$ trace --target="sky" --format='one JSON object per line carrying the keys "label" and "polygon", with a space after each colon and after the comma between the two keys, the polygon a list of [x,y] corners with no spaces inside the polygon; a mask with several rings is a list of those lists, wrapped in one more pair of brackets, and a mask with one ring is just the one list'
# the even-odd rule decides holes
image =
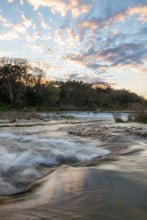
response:
{"label": "sky", "polygon": [[45,71],[49,80],[75,80],[93,83],[94,82],[106,82],[110,84],[115,88],[129,90],[147,98],[147,0],[0,0],[0,57],[9,57],[22,58],[26,59],[34,65],[39,67]]}

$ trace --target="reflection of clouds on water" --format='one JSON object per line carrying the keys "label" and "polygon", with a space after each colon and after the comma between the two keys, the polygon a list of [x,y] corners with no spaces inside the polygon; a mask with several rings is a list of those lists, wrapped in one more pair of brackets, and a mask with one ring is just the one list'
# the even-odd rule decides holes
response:
{"label": "reflection of clouds on water", "polygon": [[[38,190],[35,194],[37,195],[39,203],[44,203],[48,202],[51,203],[55,203],[57,202],[62,204],[62,202],[66,203],[66,199],[67,201],[71,198],[78,195],[82,192],[84,187],[85,175],[87,175],[87,170],[83,168],[78,169],[66,166],[59,167],[56,171],[49,175],[45,177],[45,178],[41,180],[43,184],[40,186],[39,191]],[[37,198],[36,201],[34,202],[37,202]]]}

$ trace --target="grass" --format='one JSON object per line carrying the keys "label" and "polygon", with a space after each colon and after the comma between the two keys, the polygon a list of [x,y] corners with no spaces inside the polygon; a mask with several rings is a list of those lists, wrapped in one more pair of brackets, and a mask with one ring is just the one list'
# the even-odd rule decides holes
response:
{"label": "grass", "polygon": [[7,111],[8,109],[8,105],[2,102],[0,102],[0,111]]}
{"label": "grass", "polygon": [[134,119],[133,117],[130,121],[132,121],[142,123],[147,123],[147,113],[143,111],[141,112],[135,112],[133,115]]}

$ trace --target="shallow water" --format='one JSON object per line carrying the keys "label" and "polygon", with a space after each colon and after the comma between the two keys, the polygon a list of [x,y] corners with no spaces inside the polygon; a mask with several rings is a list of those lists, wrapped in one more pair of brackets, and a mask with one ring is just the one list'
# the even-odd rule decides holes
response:
{"label": "shallow water", "polygon": [[63,219],[68,218],[69,220],[74,219],[109,219],[132,219],[138,220],[147,219],[147,141],[146,137],[142,135],[147,129],[146,125],[138,124],[129,124],[125,123],[121,124],[114,124],[113,118],[111,114],[97,113],[73,113],[53,115],[49,115],[50,118],[41,124],[37,124],[21,126],[20,121],[12,124],[8,122],[1,126],[0,139],[0,219]]}

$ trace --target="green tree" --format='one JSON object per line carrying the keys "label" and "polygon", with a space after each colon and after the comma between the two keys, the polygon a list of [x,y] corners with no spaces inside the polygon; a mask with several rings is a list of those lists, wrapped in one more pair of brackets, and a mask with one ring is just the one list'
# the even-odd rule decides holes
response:
{"label": "green tree", "polygon": [[19,97],[23,95],[24,94],[22,94],[24,90],[22,89],[23,85],[22,80],[24,72],[26,72],[26,68],[24,65],[22,68],[21,64],[17,64],[13,65],[11,64],[7,64],[5,65],[0,67],[0,90],[4,97],[8,100],[10,105],[12,105],[19,101]]}

